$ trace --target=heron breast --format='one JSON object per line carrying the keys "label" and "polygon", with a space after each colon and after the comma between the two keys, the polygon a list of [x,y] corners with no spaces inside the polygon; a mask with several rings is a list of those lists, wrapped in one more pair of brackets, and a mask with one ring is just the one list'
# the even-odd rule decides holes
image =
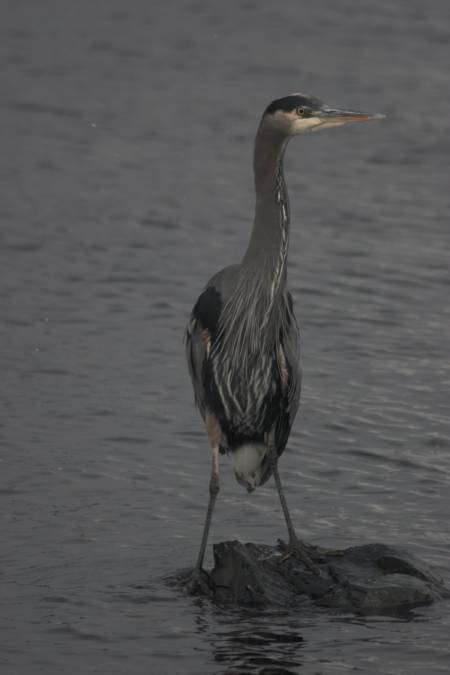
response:
{"label": "heron breast", "polygon": [[273,423],[277,413],[276,402],[281,383],[278,368],[274,366],[270,359],[262,359],[257,368],[248,371],[229,368],[222,362],[214,364],[212,371],[212,399],[216,404],[216,412],[226,433],[241,438],[261,437]]}

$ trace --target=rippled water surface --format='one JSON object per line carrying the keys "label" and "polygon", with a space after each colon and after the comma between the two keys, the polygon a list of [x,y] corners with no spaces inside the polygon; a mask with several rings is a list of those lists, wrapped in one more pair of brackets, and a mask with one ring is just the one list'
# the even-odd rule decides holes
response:
{"label": "rippled water surface", "polygon": [[[208,494],[209,448],[197,414],[184,361],[182,334],[189,312],[206,279],[220,267],[239,260],[248,238],[253,206],[251,159],[253,136],[263,107],[273,98],[299,89],[320,97],[330,104],[386,112],[386,121],[295,139],[289,148],[286,165],[293,217],[289,277],[303,334],[304,386],[301,411],[280,468],[298,530],[307,540],[331,547],[379,541],[406,546],[449,579],[450,395],[449,210],[450,131],[448,78],[450,9],[447,2],[266,1],[220,2],[86,2],[5,0],[0,10],[1,91],[0,218],[1,525],[0,662],[2,675],[46,673],[170,674],[305,673],[424,674],[450,671],[449,604],[443,603],[400,617],[355,618],[319,612],[311,614],[224,611],[182,595],[162,581],[164,576],[194,563]],[[208,555],[214,542],[232,538],[270,543],[284,534],[284,524],[272,483],[247,496],[235,482],[225,460]]]}

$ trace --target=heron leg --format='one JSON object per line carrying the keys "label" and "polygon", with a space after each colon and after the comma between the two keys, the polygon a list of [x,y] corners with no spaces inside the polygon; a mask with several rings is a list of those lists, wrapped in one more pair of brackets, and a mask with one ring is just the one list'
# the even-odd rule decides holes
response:
{"label": "heron leg", "polygon": [[216,418],[212,415],[207,415],[206,420],[206,426],[210,443],[212,448],[212,463],[209,487],[209,500],[200,548],[197,559],[196,565],[194,570],[194,574],[200,575],[202,569],[211,521],[215,503],[220,488],[219,481],[219,456],[220,438],[221,434],[219,424]]}
{"label": "heron leg", "polygon": [[279,497],[287,527],[289,536],[288,555],[293,554],[299,558],[309,570],[318,575],[320,571],[317,565],[313,561],[306,545],[297,537],[287,504],[282,485],[278,469],[278,454],[275,446],[272,442],[269,447],[269,457],[271,468],[273,474]]}

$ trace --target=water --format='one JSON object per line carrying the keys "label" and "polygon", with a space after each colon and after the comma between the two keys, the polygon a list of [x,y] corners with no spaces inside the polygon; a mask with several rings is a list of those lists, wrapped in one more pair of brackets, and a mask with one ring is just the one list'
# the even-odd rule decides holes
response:
{"label": "water", "polygon": [[[261,111],[272,98],[301,89],[330,103],[387,113],[387,121],[295,139],[288,150],[287,171],[293,217],[289,278],[303,332],[304,388],[301,411],[280,468],[298,530],[309,541],[332,547],[379,541],[408,547],[449,579],[450,393],[449,214],[450,137],[448,71],[450,10],[447,2],[298,2],[109,2],[83,3],[17,0],[2,3],[0,29],[2,106],[0,110],[1,158],[0,356],[1,380],[1,675],[47,673],[170,674],[311,673],[415,674],[448,672],[450,663],[448,602],[395,618],[225,611],[181,595],[163,581],[164,575],[194,563],[207,499],[209,451],[192,399],[181,339],[190,309],[207,278],[223,265],[239,260],[247,240],[253,204],[251,166],[252,140]],[[233,538],[269,543],[284,535],[284,524],[272,483],[249,496],[236,484],[224,461],[221,489],[210,542]]]}

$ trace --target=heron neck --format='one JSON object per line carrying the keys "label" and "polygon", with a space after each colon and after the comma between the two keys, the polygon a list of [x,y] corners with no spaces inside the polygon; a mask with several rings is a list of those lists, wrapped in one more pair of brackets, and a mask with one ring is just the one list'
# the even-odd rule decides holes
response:
{"label": "heron neck", "polygon": [[289,200],[283,172],[283,158],[288,139],[283,134],[266,127],[261,123],[255,139],[254,162],[254,173],[256,198],[254,223],[249,243],[242,264],[244,268],[249,268],[264,280],[268,293],[274,296],[286,281],[286,267],[289,233]]}
{"label": "heron neck", "polygon": [[[242,261],[236,286],[221,315],[221,328],[222,334],[221,347],[239,372],[260,359],[262,350],[270,354],[279,339],[289,313],[286,292],[286,267],[289,227],[289,212],[288,197],[283,174],[283,156],[287,141],[285,137],[264,126],[264,119],[258,130],[255,141],[254,166],[256,201],[254,224],[247,250]],[[263,332],[264,340],[260,340]]]}

